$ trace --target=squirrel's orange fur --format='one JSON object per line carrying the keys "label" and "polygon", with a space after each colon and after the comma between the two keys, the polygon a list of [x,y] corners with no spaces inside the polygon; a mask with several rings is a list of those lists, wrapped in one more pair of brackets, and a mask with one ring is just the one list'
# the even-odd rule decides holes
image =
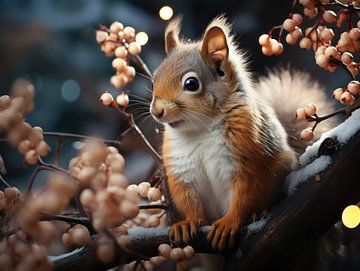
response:
{"label": "squirrel's orange fur", "polygon": [[[253,213],[258,213],[268,208],[281,189],[282,181],[288,172],[296,167],[296,153],[288,144],[288,137],[275,112],[256,90],[246,69],[245,58],[238,50],[232,40],[229,27],[223,17],[218,17],[208,26],[200,42],[185,42],[178,39],[180,19],[171,22],[165,33],[165,46],[168,56],[154,74],[154,94],[151,106],[151,112],[156,119],[165,124],[163,148],[163,159],[168,181],[169,190],[174,203],[183,219],[171,226],[171,234],[176,241],[188,241],[196,232],[199,225],[212,224],[208,237],[214,248],[222,249],[233,245],[238,228],[247,222]],[[292,119],[293,115],[287,116]]]}

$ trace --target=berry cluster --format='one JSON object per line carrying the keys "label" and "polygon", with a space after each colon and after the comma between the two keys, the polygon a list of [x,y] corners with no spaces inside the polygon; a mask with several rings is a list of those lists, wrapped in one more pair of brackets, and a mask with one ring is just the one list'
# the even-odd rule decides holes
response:
{"label": "berry cluster", "polygon": [[[316,116],[317,110],[317,108],[315,104],[311,103],[302,108],[298,108],[296,111],[296,120],[299,121],[305,121],[311,117]],[[314,133],[313,128],[305,128],[307,129],[303,129],[300,134],[300,139],[306,141],[311,141],[314,137]]]}
{"label": "berry cluster", "polygon": [[77,223],[74,227],[70,227],[70,229],[62,235],[62,241],[63,243],[66,247],[81,246],[83,245],[90,240],[90,233],[88,229],[84,226]]}
{"label": "berry cluster", "polygon": [[48,260],[46,247],[35,243],[31,243],[26,241],[26,237],[24,233],[18,230],[16,233],[9,236],[10,237],[5,238],[0,241],[0,270],[21,270],[48,271],[53,270],[53,264]]}
{"label": "berry cluster", "polygon": [[280,55],[283,51],[283,46],[280,42],[275,39],[271,38],[270,35],[266,34],[262,34],[259,38],[259,43],[262,47],[262,53],[267,56],[276,55]]}
{"label": "berry cluster", "polygon": [[25,156],[25,161],[29,164],[35,164],[40,156],[45,156],[49,154],[50,148],[44,140],[43,132],[40,127],[33,127],[23,119],[23,114],[33,109],[34,88],[32,84],[27,81],[19,78],[14,84],[11,97],[7,95],[0,96],[0,132],[4,132],[7,133],[7,137],[11,145],[16,146],[21,153]]}
{"label": "berry cluster", "polygon": [[343,104],[345,104],[349,105],[353,104],[356,96],[357,98],[360,92],[360,82],[355,80],[352,81],[350,81],[346,87],[342,88],[338,88],[333,91],[333,98]]}
{"label": "berry cluster", "polygon": [[113,22],[108,30],[106,27],[101,27],[96,33],[96,38],[97,42],[101,45],[101,49],[106,55],[111,57],[115,55],[115,57],[112,62],[112,66],[116,71],[116,75],[111,77],[110,82],[115,88],[119,88],[125,85],[133,80],[135,76],[135,70],[133,66],[129,66],[129,61],[128,54],[135,57],[139,55],[141,51],[141,47],[135,40],[135,29],[129,26],[124,27],[122,23],[118,22]]}
{"label": "berry cluster", "polygon": [[115,107],[120,106],[121,108],[125,108],[128,106],[129,102],[129,96],[124,92],[121,93],[114,99],[110,92],[104,92],[100,97],[100,101],[103,105],[107,106],[111,106]]}
{"label": "berry cluster", "polygon": [[138,200],[137,194],[131,191],[126,191],[126,187],[128,186],[128,182],[126,178],[123,174],[125,169],[125,162],[123,157],[115,147],[110,146],[108,147],[103,143],[99,141],[87,141],[85,144],[78,157],[72,159],[69,168],[72,175],[84,189],[81,193],[80,198],[81,204],[92,214],[92,222],[95,229],[102,231],[109,227],[114,227],[119,226],[127,220],[136,217],[139,211],[137,204]]}
{"label": "berry cluster", "polygon": [[[321,67],[331,72],[335,71],[338,66],[344,65],[355,77],[358,72],[358,63],[353,61],[353,53],[357,52],[360,48],[360,22],[356,21],[355,26],[353,26],[353,14],[357,12],[356,8],[360,6],[360,1],[340,1],[343,7],[335,11],[331,9],[335,7],[333,2],[329,0],[299,0],[299,4],[303,8],[303,12],[306,17],[311,19],[318,16],[316,23],[312,26],[305,29],[304,36],[300,27],[303,23],[303,17],[298,13],[291,12],[281,25],[273,27],[268,34],[264,34],[259,37],[259,43],[262,47],[263,54],[268,56],[281,54],[283,50],[280,42],[282,30],[277,40],[272,38],[274,29],[281,29],[287,31],[286,40],[287,43],[293,45],[299,42],[299,46],[303,49],[313,49],[315,53],[315,61]],[[327,25],[335,24],[339,28],[346,24],[343,23],[347,23],[347,29],[342,31],[338,41],[334,41],[335,35],[334,30]]]}
{"label": "berry cluster", "polygon": [[77,188],[76,184],[69,177],[62,174],[53,174],[50,178],[47,185],[39,193],[27,198],[19,212],[19,224],[23,232],[34,240],[36,240],[42,244],[49,244],[54,237],[50,232],[54,232],[52,223],[48,222],[40,222],[41,215],[46,214],[55,215],[60,213],[68,207],[70,199],[73,197],[76,192]]}
{"label": "berry cluster", "polygon": [[[328,72],[334,72],[340,67],[345,68],[349,73],[353,80],[349,82],[347,86],[342,88],[338,88],[333,91],[333,98],[343,104],[351,106],[357,100],[360,90],[359,81],[355,80],[359,72],[359,63],[356,55],[360,49],[360,21],[357,16],[360,11],[360,0],[340,0],[336,1],[330,0],[298,0],[293,3],[292,9],[288,16],[281,25],[272,27],[268,34],[264,34],[259,37],[259,43],[262,47],[263,54],[268,56],[281,54],[283,50],[281,42],[282,34],[287,31],[285,42],[291,45],[299,43],[300,48],[307,50],[312,49],[314,52],[315,63]],[[296,109],[296,119],[300,121],[306,120],[311,121],[315,121],[315,125],[311,128],[304,129],[300,135],[301,140],[310,141],[314,138],[314,130],[318,122],[323,121],[332,115],[330,114],[321,118],[316,116],[316,106],[314,105],[309,107]],[[280,29],[278,39],[273,38],[275,29]],[[308,23],[309,21],[311,26],[305,27]],[[298,7],[300,11],[294,12]]]}
{"label": "berry cluster", "polygon": [[190,263],[191,259],[195,256],[195,252],[192,246],[187,246],[183,248],[178,247],[172,248],[170,245],[166,244],[161,244],[158,248],[159,255],[165,258],[165,259],[169,259],[175,261],[177,264],[177,270],[179,270],[183,271],[188,270]]}
{"label": "berry cluster", "polygon": [[0,211],[10,212],[13,209],[18,206],[22,201],[22,196],[20,191],[15,187],[9,187],[4,190],[5,191],[0,191]]}
{"label": "berry cluster", "polygon": [[147,198],[150,202],[154,202],[159,201],[161,197],[161,193],[160,189],[155,187],[151,187],[150,183],[148,182],[143,182],[138,185],[134,184],[131,185],[126,189],[136,191],[140,197],[145,198]]}

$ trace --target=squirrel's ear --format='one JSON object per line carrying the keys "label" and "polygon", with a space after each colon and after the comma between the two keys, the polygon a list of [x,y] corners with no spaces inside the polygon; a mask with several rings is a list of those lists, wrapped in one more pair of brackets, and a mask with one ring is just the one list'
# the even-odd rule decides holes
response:
{"label": "squirrel's ear", "polygon": [[224,61],[227,60],[229,52],[229,46],[228,48],[227,38],[222,28],[218,26],[213,26],[206,30],[200,46],[200,53],[202,57],[207,64],[213,63],[219,68]]}
{"label": "squirrel's ear", "polygon": [[179,39],[179,34],[181,26],[182,17],[180,16],[178,16],[172,20],[168,25],[166,28],[165,33],[165,50],[168,55],[174,48],[178,46],[180,42]]}

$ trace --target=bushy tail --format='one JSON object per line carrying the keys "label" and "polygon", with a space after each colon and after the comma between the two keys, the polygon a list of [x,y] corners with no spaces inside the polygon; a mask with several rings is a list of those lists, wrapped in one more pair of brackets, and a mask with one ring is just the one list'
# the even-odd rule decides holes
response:
{"label": "bushy tail", "polygon": [[[330,100],[321,86],[306,73],[297,71],[292,71],[288,69],[283,69],[270,72],[267,76],[261,77],[256,85],[256,88],[262,97],[272,106],[280,121],[285,128],[289,136],[289,144],[297,153],[301,154],[309,143],[300,140],[299,135],[302,129],[312,126],[313,123],[303,122],[297,122],[295,119],[295,112],[297,108],[302,107],[312,102],[316,104],[320,115],[323,115],[332,112],[334,109]],[[315,136],[314,140],[318,139],[322,133],[330,129],[336,125],[336,119],[332,118],[318,125],[315,132]]]}

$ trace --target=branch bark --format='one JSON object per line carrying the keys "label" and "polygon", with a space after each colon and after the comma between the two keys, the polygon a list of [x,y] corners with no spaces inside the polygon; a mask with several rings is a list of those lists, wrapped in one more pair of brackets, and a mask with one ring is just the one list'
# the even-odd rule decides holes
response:
{"label": "branch bark", "polygon": [[[326,155],[330,155],[332,161],[323,171],[308,178],[308,180],[290,196],[284,199],[271,209],[267,216],[265,225],[259,231],[251,231],[249,227],[243,227],[239,239],[239,246],[235,252],[225,251],[223,255],[228,256],[228,270],[267,270],[273,268],[290,269],[298,260],[298,256],[303,254],[309,247],[313,247],[324,234],[340,219],[342,210],[348,205],[358,202],[360,198],[360,183],[358,177],[357,163],[360,159],[360,131],[346,144],[342,146],[332,147],[330,151],[321,151]],[[90,259],[93,266],[89,269],[104,270],[116,265],[138,259],[146,259],[157,254],[157,247],[162,243],[169,243],[168,228],[160,229],[153,229],[137,228],[129,231],[129,237],[131,241],[131,251],[135,251],[137,255],[127,252],[119,251],[116,261],[106,265],[102,264],[93,256],[90,247],[83,247],[80,253],[74,254],[60,258],[55,261],[55,270],[69,270],[70,265],[72,270],[84,270],[84,262],[89,263]],[[214,253],[206,240],[206,235],[209,230],[208,226],[201,228],[199,233],[193,241],[189,243],[198,252]]]}

